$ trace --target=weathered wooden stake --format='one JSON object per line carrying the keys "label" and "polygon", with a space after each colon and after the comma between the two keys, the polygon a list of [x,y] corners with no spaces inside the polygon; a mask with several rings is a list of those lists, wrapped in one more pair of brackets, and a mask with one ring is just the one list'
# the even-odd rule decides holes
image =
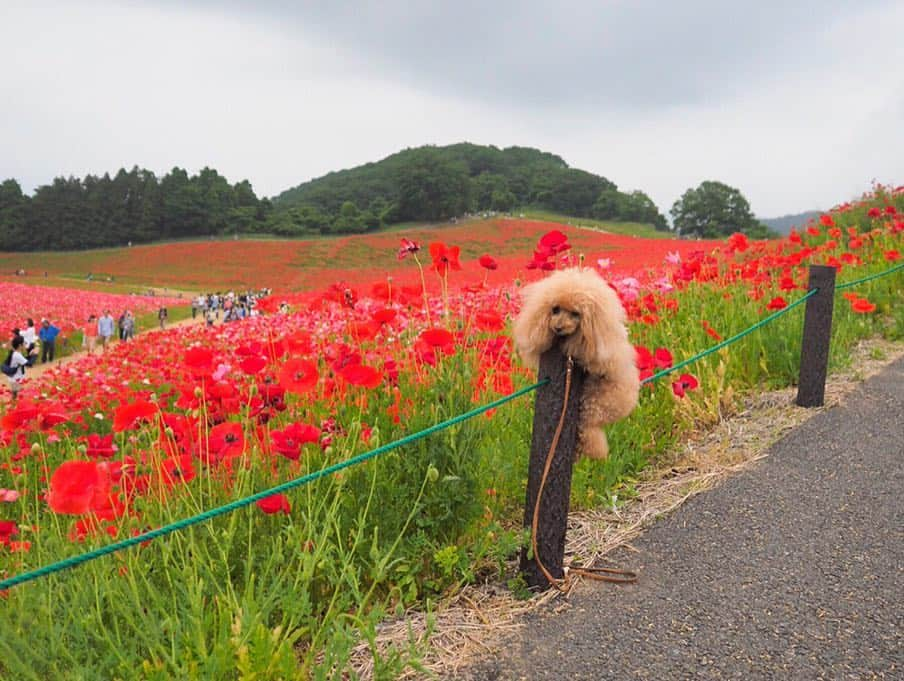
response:
{"label": "weathered wooden stake", "polygon": [[818,288],[818,292],[806,301],[804,325],[802,338],[799,383],[796,404],[803,407],[823,406],[824,402],[825,385],[832,325],[836,270],[832,266],[811,265],[809,269],[809,280],[808,289]]}
{"label": "weathered wooden stake", "polygon": [[[584,371],[576,364],[573,370],[565,420],[545,486],[540,510],[537,537],[537,550],[544,565],[554,578],[564,577],[563,565],[573,466],[577,441],[580,400],[583,391]],[[565,394],[567,360],[556,345],[541,357],[538,375],[540,379],[549,377],[549,383],[538,389],[535,396],[533,430],[524,521],[524,526],[530,530],[543,471],[555,431],[561,415]],[[528,557],[529,549],[525,548],[521,552],[520,569],[528,586],[545,590],[551,585],[539,568],[535,559]]]}

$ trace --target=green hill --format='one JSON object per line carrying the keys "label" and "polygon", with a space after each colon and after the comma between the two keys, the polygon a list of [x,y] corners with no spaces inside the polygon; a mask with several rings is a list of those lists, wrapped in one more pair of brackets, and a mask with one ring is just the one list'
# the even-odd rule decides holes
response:
{"label": "green hill", "polygon": [[285,191],[273,199],[276,232],[288,234],[322,231],[325,224],[334,233],[363,232],[388,224],[410,221],[439,221],[473,212],[498,211],[503,212],[526,206],[572,216],[652,224],[663,231],[667,229],[666,220],[649,197],[641,191],[623,192],[609,179],[569,166],[560,156],[534,149],[523,147],[500,148],[461,143],[442,147],[426,146],[400,151],[380,161],[328,174]]}
{"label": "green hill", "polygon": [[760,222],[766,225],[771,229],[783,235],[788,235],[793,227],[803,228],[809,220],[818,218],[822,213],[822,211],[810,211],[773,218],[758,218]]}

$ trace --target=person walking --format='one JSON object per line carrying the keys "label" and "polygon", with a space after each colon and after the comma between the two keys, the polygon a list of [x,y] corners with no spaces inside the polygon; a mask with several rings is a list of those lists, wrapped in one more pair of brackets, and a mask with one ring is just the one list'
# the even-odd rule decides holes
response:
{"label": "person walking", "polygon": [[25,357],[22,353],[25,341],[21,336],[17,336],[12,339],[11,349],[4,363],[5,367],[9,367],[12,373],[7,373],[5,369],[3,374],[6,374],[12,395],[12,403],[15,404],[19,393],[22,387],[21,383],[24,378],[27,361]]}
{"label": "person walking", "polygon": [[89,355],[93,354],[99,332],[99,323],[95,315],[91,314],[86,324],[83,328],[83,339]]}
{"label": "person walking", "polygon": [[115,331],[115,323],[109,309],[107,309],[97,323],[97,334],[100,339],[102,350],[105,351]]}
{"label": "person walking", "polygon": [[168,312],[166,307],[161,307],[158,311],[158,317],[160,329],[164,329],[166,320],[168,316]]}
{"label": "person walking", "polygon": [[49,361],[52,362],[54,358],[55,348],[55,341],[60,332],[59,328],[51,324],[49,320],[43,318],[39,336],[41,344],[41,362],[45,363]]}
{"label": "person walking", "polygon": [[131,311],[126,311],[123,318],[122,327],[123,340],[129,340],[133,339],[136,331],[135,324],[135,319]]}
{"label": "person walking", "polygon": [[34,362],[35,350],[38,339],[38,336],[33,319],[29,318],[27,320],[26,328],[20,333],[25,342],[23,354],[26,358],[30,367]]}

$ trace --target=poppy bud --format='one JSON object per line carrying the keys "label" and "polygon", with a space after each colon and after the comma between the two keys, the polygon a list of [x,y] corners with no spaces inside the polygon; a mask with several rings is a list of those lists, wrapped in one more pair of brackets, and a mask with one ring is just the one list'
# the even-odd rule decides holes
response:
{"label": "poppy bud", "polygon": [[34,455],[40,454],[41,450],[41,445],[37,442],[32,445],[31,449],[31,453]]}
{"label": "poppy bud", "polygon": [[198,398],[202,397],[203,393],[203,391],[201,387],[200,386],[196,386],[194,390],[194,396]]}
{"label": "poppy bud", "polygon": [[82,443],[78,445],[77,449],[82,455],[86,454],[87,450],[87,445],[83,443]]}
{"label": "poppy bud", "polygon": [[174,432],[172,428],[173,427],[167,426],[164,430],[165,435],[170,438],[174,438]]}
{"label": "poppy bud", "polygon": [[439,476],[439,471],[435,466],[431,464],[428,468],[426,476],[429,482],[434,483],[438,480]]}

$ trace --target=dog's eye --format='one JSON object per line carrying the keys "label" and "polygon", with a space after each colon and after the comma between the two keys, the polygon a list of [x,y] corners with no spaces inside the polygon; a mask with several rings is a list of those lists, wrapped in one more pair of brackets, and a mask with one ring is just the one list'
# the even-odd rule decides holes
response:
{"label": "dog's eye", "polygon": [[553,306],[552,311],[553,314],[559,314],[561,310],[559,306],[555,305],[557,306]]}
{"label": "dog's eye", "polygon": [[576,319],[580,319],[580,313],[575,311],[570,311],[569,313],[572,317]]}

